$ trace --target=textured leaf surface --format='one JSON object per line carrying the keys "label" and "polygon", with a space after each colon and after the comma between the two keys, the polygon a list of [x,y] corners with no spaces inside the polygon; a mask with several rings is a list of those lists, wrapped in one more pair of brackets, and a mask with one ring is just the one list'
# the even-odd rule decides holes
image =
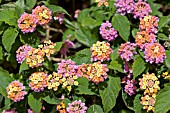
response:
{"label": "textured leaf surface", "polygon": [[134,102],[134,109],[135,113],[146,113],[146,110],[143,110],[143,107],[141,103],[140,105],[141,99],[140,100],[141,96],[140,94],[137,94],[135,97],[133,104]]}
{"label": "textured leaf surface", "polygon": [[20,66],[19,73],[19,75],[22,71],[30,69],[29,68],[29,67],[26,63],[26,61],[24,61]]}
{"label": "textured leaf surface", "polygon": [[158,31],[160,31],[162,27],[163,27],[170,22],[170,16],[164,16],[160,18],[158,24]]}
{"label": "textured leaf surface", "polygon": [[91,90],[89,80],[86,78],[82,77],[77,79],[78,83],[79,83],[77,88],[76,89],[76,93],[79,94],[93,95],[95,95],[95,93]]}
{"label": "textured leaf surface", "polygon": [[117,30],[119,35],[124,39],[122,40],[128,41],[128,38],[130,34],[130,23],[126,16],[121,16],[120,14],[116,14],[112,19],[112,23],[113,27]]}
{"label": "textured leaf surface", "polygon": [[169,102],[170,96],[170,83],[166,84],[164,88],[160,91],[159,91],[157,96],[156,99],[155,108],[155,112],[153,113],[167,113],[170,109],[170,100]]}
{"label": "textured leaf surface", "polygon": [[144,60],[140,57],[139,56],[133,64],[132,67],[133,77],[135,78],[142,73],[145,69],[146,68]]}
{"label": "textured leaf surface", "polygon": [[170,51],[166,51],[166,55],[165,62],[167,67],[170,68]]}
{"label": "textured leaf surface", "polygon": [[124,69],[123,71],[122,67],[121,63],[120,65],[118,61],[111,61],[109,66],[107,67],[110,69],[116,70],[120,72],[124,73]]}
{"label": "textured leaf surface", "polygon": [[18,34],[18,32],[15,28],[9,27],[3,34],[2,39],[2,43],[4,46],[7,52],[10,52],[11,49],[13,44],[14,43],[16,38]]}
{"label": "textured leaf surface", "polygon": [[62,101],[56,98],[57,97],[52,97],[52,99],[49,95],[43,98],[43,101],[44,99],[47,103],[52,104],[58,104]]}
{"label": "textured leaf surface", "polygon": [[8,95],[6,93],[6,88],[13,80],[10,75],[6,70],[3,70],[0,66],[0,93],[4,96]]}
{"label": "textured leaf surface", "polygon": [[118,95],[121,88],[120,82],[120,78],[116,77],[109,77],[109,81],[107,81],[107,86],[102,89],[99,90],[100,95],[102,99],[103,109],[104,107],[104,112],[106,112],[106,113],[110,111],[115,105],[116,103],[116,99]]}
{"label": "textured leaf surface", "polygon": [[92,105],[88,108],[87,113],[103,113],[103,108],[102,110],[101,106],[95,104],[93,105]]}
{"label": "textured leaf surface", "polygon": [[28,97],[28,103],[32,110],[36,113],[40,113],[42,106],[41,99],[38,99],[33,96],[34,95],[30,93]]}
{"label": "textured leaf surface", "polygon": [[55,12],[64,13],[68,15],[69,15],[67,11],[61,7],[60,6],[52,5],[47,6],[49,7],[52,12]]}

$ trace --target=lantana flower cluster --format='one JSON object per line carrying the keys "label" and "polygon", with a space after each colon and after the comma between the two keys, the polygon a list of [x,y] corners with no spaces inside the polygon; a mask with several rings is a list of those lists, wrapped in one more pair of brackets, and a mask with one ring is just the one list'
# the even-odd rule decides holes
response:
{"label": "lantana flower cluster", "polygon": [[73,85],[78,85],[78,82],[76,80],[78,77],[77,70],[78,68],[75,62],[71,60],[63,60],[59,63],[58,64],[58,70],[57,68],[58,73],[62,75],[61,82],[62,80],[62,88],[67,88],[69,92],[70,90],[71,92],[72,86]]}
{"label": "lantana flower cluster", "polygon": [[24,34],[25,33],[34,32],[36,28],[36,27],[38,24],[42,26],[49,23],[52,18],[52,13],[49,8],[48,8],[43,5],[42,6],[38,6],[34,9],[32,10],[32,14],[29,14],[24,12],[18,20],[18,26]]}
{"label": "lantana flower cluster", "polygon": [[48,76],[45,72],[34,72],[34,74],[33,72],[29,78],[30,81],[29,86],[30,87],[32,87],[30,88],[36,92],[38,92],[42,91],[47,87],[48,83],[48,78],[47,80]]}
{"label": "lantana flower cluster", "polygon": [[118,35],[116,30],[112,27],[112,25],[109,21],[105,21],[107,22],[101,24],[100,29],[100,33],[103,39],[105,39],[109,41],[111,41],[115,39]]}
{"label": "lantana flower cluster", "polygon": [[93,83],[97,84],[104,81],[106,78],[107,80],[107,72],[109,71],[106,64],[101,64],[101,62],[96,62],[92,64],[87,64],[83,63],[82,65],[79,65],[78,74],[79,76],[84,77],[85,77],[90,81],[95,82]]}
{"label": "lantana flower cluster", "polygon": [[150,11],[151,13],[152,11],[149,4],[144,1],[140,0],[137,0],[139,1],[135,3],[135,1],[133,0],[116,0],[116,3],[114,5],[116,6],[117,10],[116,12],[122,14],[120,15],[125,15],[127,13],[132,13],[135,19],[136,18],[140,18],[140,19],[144,17],[144,16],[148,16]]}
{"label": "lantana flower cluster", "polygon": [[123,44],[122,43],[118,51],[119,56],[124,60],[128,62],[129,61],[134,58],[133,57],[133,56],[138,53],[136,52],[135,48],[136,50],[136,44],[134,43],[127,42]]}
{"label": "lantana flower cluster", "polygon": [[108,60],[110,60],[110,55],[113,51],[111,48],[109,43],[108,42],[104,42],[103,40],[103,42],[97,41],[97,43],[92,45],[91,49],[90,47],[91,54],[92,52],[91,58],[91,62],[95,61],[99,61],[98,60],[102,62]]}
{"label": "lantana flower cluster", "polygon": [[8,86],[6,89],[7,95],[7,97],[15,102],[18,102],[24,99],[24,97],[27,93],[25,90],[25,86],[23,86],[23,84],[21,82],[17,81],[12,81]]}
{"label": "lantana flower cluster", "polygon": [[32,48],[32,47],[26,44],[24,45],[19,47],[17,51],[16,52],[16,58],[17,62],[21,64],[25,59],[28,54],[28,50],[29,52]]}
{"label": "lantana flower cluster", "polygon": [[86,108],[85,103],[81,102],[81,100],[75,100],[74,102],[70,103],[68,103],[68,107],[66,109],[68,113],[86,113],[87,107]]}
{"label": "lantana flower cluster", "polygon": [[166,57],[165,48],[160,44],[156,42],[156,37],[155,33],[157,33],[158,21],[159,21],[157,17],[156,16],[152,16],[148,15],[150,16],[146,16],[142,19],[140,19],[140,24],[139,29],[140,27],[140,32],[137,33],[135,41],[136,41],[137,47],[138,45],[141,50],[145,49],[144,50],[144,53],[146,61],[147,62],[152,63],[150,64],[154,63],[158,64],[159,63],[163,63],[163,62]]}
{"label": "lantana flower cluster", "polygon": [[143,109],[146,109],[147,111],[148,112],[152,110],[153,112],[154,110],[154,105],[156,101],[156,97],[157,93],[160,88],[159,85],[160,83],[158,79],[155,75],[154,73],[149,74],[148,72],[147,74],[143,74],[143,78],[140,78],[139,81],[140,89],[144,90],[144,95],[145,96],[141,97],[142,102],[141,100],[141,104],[143,105]]}

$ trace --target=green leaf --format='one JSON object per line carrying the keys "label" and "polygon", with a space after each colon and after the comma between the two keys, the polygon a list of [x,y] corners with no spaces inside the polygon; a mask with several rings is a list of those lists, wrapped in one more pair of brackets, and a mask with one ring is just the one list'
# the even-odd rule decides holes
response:
{"label": "green leaf", "polygon": [[102,21],[99,21],[94,19],[90,17],[85,17],[87,18],[83,18],[82,22],[82,26],[85,27],[90,27],[88,28],[92,29],[96,27],[101,25],[102,23]]}
{"label": "green leaf", "polygon": [[170,16],[164,16],[160,18],[159,17],[158,27],[158,31],[160,31],[162,27],[163,27],[170,22]]}
{"label": "green leaf", "polygon": [[7,96],[6,92],[6,88],[13,80],[8,72],[9,71],[3,70],[0,66],[0,94],[1,94],[6,97]]}
{"label": "green leaf", "polygon": [[111,60],[116,60],[119,56],[118,51],[119,47],[115,48],[113,51],[115,52],[111,53]]}
{"label": "green leaf", "polygon": [[134,111],[133,102],[134,97],[132,96],[130,96],[122,90],[122,97],[123,101],[127,108],[129,108],[129,109]]}
{"label": "green leaf", "polygon": [[166,41],[170,39],[166,36],[166,35],[162,33],[158,33],[158,38],[161,40]]}
{"label": "green leaf", "polygon": [[47,103],[52,104],[58,104],[62,101],[60,100],[55,97],[51,98],[49,95],[43,98],[43,101],[44,99]]}
{"label": "green leaf", "polygon": [[113,27],[117,30],[119,34],[123,39],[123,40],[128,41],[129,39],[128,38],[130,34],[130,23],[126,16],[123,16],[119,14],[116,14],[112,19],[112,23]]}
{"label": "green leaf", "polygon": [[40,98],[38,99],[34,97],[32,93],[30,93],[28,97],[28,103],[32,110],[36,113],[40,113],[42,106],[41,99]]}
{"label": "green leaf", "polygon": [[76,89],[76,94],[82,94],[91,95],[95,95],[95,94],[90,88],[90,84],[88,79],[83,77],[81,77],[77,79],[78,83],[78,87]]}
{"label": "green leaf", "polygon": [[36,4],[37,0],[26,0],[26,4],[31,10]]}
{"label": "green leaf", "polygon": [[134,28],[132,31],[132,35],[135,39],[138,31],[139,33],[139,29]]}
{"label": "green leaf", "polygon": [[87,113],[103,113],[103,108],[102,110],[101,106],[95,104],[93,105],[92,105],[88,108]]}
{"label": "green leaf", "polygon": [[84,49],[78,52],[74,55],[70,57],[67,58],[70,59],[71,59],[76,62],[77,65],[81,65],[83,63],[91,63],[90,59],[91,61],[91,54],[90,49]]}
{"label": "green leaf", "polygon": [[133,77],[135,78],[142,73],[145,69],[146,68],[144,60],[140,57],[138,57],[135,61],[132,66]]}
{"label": "green leaf", "polygon": [[82,23],[83,19],[89,17],[89,12],[91,11],[87,8],[83,10],[79,13],[77,21],[81,23]]}
{"label": "green leaf", "polygon": [[141,99],[141,94],[137,94],[135,97],[133,104],[134,102],[134,109],[135,113],[146,113],[146,110],[143,110],[143,105],[140,103],[141,101],[140,97]]}
{"label": "green leaf", "polygon": [[147,1],[149,4],[151,8],[152,12],[149,14],[154,15],[161,17],[162,16],[162,12],[159,11],[160,7],[161,9],[161,4],[154,3],[154,1],[152,0],[147,0]]}
{"label": "green leaf", "polygon": [[[116,103],[116,99],[118,96],[119,92],[121,88],[120,78],[118,77],[113,77],[109,76],[109,80],[107,82],[107,86],[102,86],[105,87],[101,89],[101,87],[99,91],[99,92],[102,99],[103,109],[104,107],[104,112],[106,112],[106,113],[110,111],[115,105]],[[100,86],[102,85],[101,83]]]}
{"label": "green leaf", "polygon": [[0,12],[1,18],[0,17],[0,22],[5,22],[5,23],[10,25],[11,26],[17,26],[17,17],[15,13],[16,13],[15,10],[4,10]]}
{"label": "green leaf", "polygon": [[57,12],[61,13],[65,13],[65,14],[69,15],[67,11],[61,7],[60,6],[50,5],[48,7],[53,13]]}
{"label": "green leaf", "polygon": [[3,44],[5,49],[6,49],[7,52],[10,52],[12,46],[15,41],[16,38],[18,34],[18,31],[14,28],[10,27],[3,33],[2,40],[2,44]]}
{"label": "green leaf", "polygon": [[170,94],[169,96],[170,92],[170,83],[167,83],[164,88],[160,91],[158,93],[156,98],[156,102],[154,107],[155,109],[154,113],[167,113],[170,109],[170,100],[169,102]]}
{"label": "green leaf", "polygon": [[43,66],[47,69],[51,71],[54,71],[54,68],[52,62],[48,61],[50,60],[46,60],[43,62]]}
{"label": "green leaf", "polygon": [[2,46],[0,46],[0,60],[3,60],[3,53]]}
{"label": "green leaf", "polygon": [[26,61],[24,61],[20,66],[19,73],[19,75],[22,71],[30,69],[29,68],[29,67],[26,63]]}
{"label": "green leaf", "polygon": [[75,36],[78,41],[83,44],[89,47],[93,46],[91,45],[97,42],[98,38],[98,37],[92,35],[89,29],[81,28],[83,29],[76,30],[75,32]]}
{"label": "green leaf", "polygon": [[63,42],[56,42],[56,47],[55,45],[56,52],[60,51],[61,48],[63,44]]}
{"label": "green leaf", "polygon": [[170,68],[170,51],[166,51],[166,54],[165,63],[168,68]]}
{"label": "green leaf", "polygon": [[30,33],[26,34],[20,34],[20,40],[23,44],[27,44],[33,47],[35,47],[39,45],[40,41],[39,37],[35,34],[37,33]]}
{"label": "green leaf", "polygon": [[120,72],[124,73],[124,69],[123,71],[122,67],[121,63],[120,65],[118,61],[111,61],[109,66],[107,67],[110,69],[116,70]]}

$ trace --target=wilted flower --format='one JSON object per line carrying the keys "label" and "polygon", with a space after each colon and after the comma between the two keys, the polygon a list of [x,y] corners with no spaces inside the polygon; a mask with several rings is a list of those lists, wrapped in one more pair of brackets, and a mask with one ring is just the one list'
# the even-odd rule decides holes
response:
{"label": "wilted flower", "polygon": [[101,62],[96,62],[92,64],[84,64],[84,62],[81,66],[80,64],[79,67],[78,72],[77,72],[80,77],[85,77],[89,80],[97,84],[104,81],[106,78],[107,80],[107,72],[109,71],[106,64],[101,64]]}
{"label": "wilted flower", "polygon": [[48,85],[47,83],[48,89],[53,89],[54,91],[58,90],[58,86],[60,85],[60,81],[62,84],[61,78],[62,80],[62,74],[61,74],[54,72],[48,76]]}
{"label": "wilted flower", "polygon": [[82,103],[81,100],[75,100],[74,102],[70,103],[68,103],[68,107],[66,109],[68,113],[86,113],[87,107],[86,108],[85,103]]}
{"label": "wilted flower", "polygon": [[156,100],[156,94],[152,94],[154,95],[146,95],[143,97],[141,97],[141,100],[143,101],[139,102],[143,105],[143,109],[146,109],[147,111],[148,112],[152,110],[154,113],[154,107]]}
{"label": "wilted flower", "polygon": [[122,43],[118,51],[119,56],[124,60],[129,61],[132,59],[134,58],[132,57],[136,54],[137,54],[135,50],[136,44],[134,43],[127,42],[123,44]]}
{"label": "wilted flower", "polygon": [[148,44],[145,49],[144,54],[145,56],[144,57],[146,60],[146,62],[150,62],[152,64],[154,61],[157,65],[159,63],[163,63],[165,58],[166,58],[166,55],[165,50],[163,46],[160,45],[162,44],[156,43],[150,43],[152,44]]}
{"label": "wilted flower", "polygon": [[15,102],[19,102],[20,100],[24,99],[24,97],[27,93],[25,90],[25,86],[23,86],[23,84],[21,82],[17,81],[12,81],[8,86],[6,89],[7,95],[7,97]]}
{"label": "wilted flower", "polygon": [[74,18],[78,18],[78,16],[81,11],[82,10],[78,9],[73,13],[75,13],[74,16]]}
{"label": "wilted flower", "polygon": [[68,39],[66,40],[65,41],[60,50],[60,52],[62,55],[66,55],[66,54],[69,50],[69,48],[73,48],[75,46],[73,42]]}
{"label": "wilted flower", "polygon": [[61,25],[64,21],[64,17],[65,19],[64,13],[56,13],[55,18],[54,16],[54,20],[58,20]]}
{"label": "wilted flower", "polygon": [[141,31],[145,31],[149,33],[156,33],[159,31],[157,30],[158,26],[159,18],[158,17],[149,15],[150,16],[144,16],[144,18],[142,19],[140,19],[140,26],[139,27]]}
{"label": "wilted flower", "polygon": [[3,110],[2,113],[18,113],[17,110],[16,112],[14,107],[13,109],[9,110]]}
{"label": "wilted flower", "polygon": [[102,41],[104,42],[97,41],[97,43],[96,44],[92,44],[94,45],[90,48],[91,54],[92,52],[91,59],[92,63],[93,61],[97,61],[98,60],[102,62],[108,60],[110,60],[110,54],[114,51],[110,48],[110,44],[106,42]]}
{"label": "wilted flower", "polygon": [[147,73],[148,74],[143,74],[143,78],[140,78],[139,81],[140,81],[139,84],[141,89],[146,91],[143,93],[145,94],[149,94],[158,93],[156,92],[160,89],[159,85],[159,81],[157,77],[156,77],[154,73],[151,74]]}
{"label": "wilted flower", "polygon": [[148,16],[150,11],[151,13],[152,11],[150,7],[150,5],[145,2],[141,0],[140,0],[136,3],[135,3],[134,7],[134,11],[133,12],[134,18],[143,18],[144,16]]}
{"label": "wilted flower", "polygon": [[21,64],[25,59],[28,54],[28,50],[29,52],[32,48],[32,47],[26,44],[24,45],[19,47],[17,51],[16,52],[16,60],[19,61],[17,62]]}
{"label": "wilted flower", "polygon": [[38,6],[34,9],[32,11],[32,15],[33,13],[38,21],[38,25],[39,24],[41,25],[48,24],[52,18],[51,14],[52,16],[52,13],[49,8],[48,8],[43,5],[44,6]]}
{"label": "wilted flower", "polygon": [[145,48],[146,47],[148,43],[152,43],[156,42],[156,35],[152,33],[150,33],[146,31],[140,31],[139,33],[138,31],[135,39],[136,45],[140,47],[141,50]]}
{"label": "wilted flower", "polygon": [[106,6],[108,6],[108,0],[95,0],[95,2],[98,2],[98,7],[102,6],[104,4]]}
{"label": "wilted flower", "polygon": [[30,66],[28,67],[33,67],[31,68],[42,66],[42,64],[44,60],[44,54],[45,56],[44,50],[43,50],[39,48],[38,49],[32,48],[29,52],[28,50],[28,55],[26,57],[26,63]]}
{"label": "wilted flower", "polygon": [[134,0],[116,0],[116,3],[114,5],[116,6],[117,10],[116,12],[122,14],[120,15],[125,15],[127,13],[132,13],[134,9],[134,4],[135,4]]}
{"label": "wilted flower", "polygon": [[29,14],[28,14],[24,12],[18,20],[18,24],[19,30],[20,28],[22,32],[25,33],[34,32],[34,31],[36,28],[37,22],[38,22],[36,18],[35,19],[35,15]]}
{"label": "wilted flower", "polygon": [[49,41],[44,41],[44,44],[39,45],[38,47],[42,49],[45,53],[45,55],[46,55],[48,59],[50,59],[50,55],[54,54],[56,51],[55,46],[57,45],[54,43],[50,41],[52,40],[47,40]]}
{"label": "wilted flower", "polygon": [[45,87],[47,87],[48,77],[46,73],[44,72],[35,72],[34,74],[33,72],[29,78],[30,81],[29,86],[30,87],[32,87],[30,88],[36,92],[39,92],[44,90]]}
{"label": "wilted flower", "polygon": [[109,41],[113,40],[118,36],[117,31],[113,28],[111,23],[108,21],[107,20],[104,24],[103,22],[100,28],[100,33],[103,39],[105,39]]}

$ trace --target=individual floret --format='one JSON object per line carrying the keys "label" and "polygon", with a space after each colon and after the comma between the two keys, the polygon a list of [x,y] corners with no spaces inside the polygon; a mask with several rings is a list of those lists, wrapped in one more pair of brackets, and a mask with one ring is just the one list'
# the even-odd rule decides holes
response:
{"label": "individual floret", "polygon": [[66,109],[68,113],[86,113],[87,107],[86,108],[85,103],[81,102],[81,100],[75,100],[74,102],[70,103],[68,103],[68,107]]}
{"label": "individual floret", "polygon": [[139,31],[141,32],[137,32],[137,34],[135,40],[137,46],[139,46],[140,50],[145,49],[145,47],[146,47],[148,43],[152,43],[156,42],[156,35],[154,33],[150,33],[147,31]]}
{"label": "individual floret", "polygon": [[26,44],[24,45],[19,47],[17,51],[16,52],[16,60],[19,61],[17,62],[21,64],[25,59],[28,54],[28,50],[29,52],[32,48],[32,47]]}
{"label": "individual floret", "polygon": [[140,78],[139,81],[140,81],[139,84],[141,89],[146,91],[143,93],[146,94],[150,94],[148,95],[155,93],[157,93],[159,89],[160,89],[159,84],[160,83],[158,79],[153,72],[152,74],[146,73],[148,74],[143,74],[143,78]]}
{"label": "individual floret", "polygon": [[44,50],[43,50],[40,48],[37,49],[33,48],[29,51],[28,50],[28,55],[26,57],[26,63],[30,66],[28,67],[33,67],[31,68],[42,66],[43,60],[44,62],[44,57],[45,53]]}
{"label": "individual floret", "polygon": [[14,81],[10,83],[6,89],[7,95],[7,97],[15,102],[18,102],[24,99],[24,97],[27,93],[25,90],[25,86],[22,86],[24,85],[20,82],[18,81]]}
{"label": "individual floret", "polygon": [[160,44],[158,43],[150,43],[152,44],[148,44],[145,49],[144,54],[145,56],[144,57],[147,63],[148,62],[152,64],[153,63],[159,64],[157,63],[163,63],[165,58],[166,58],[166,55],[164,47]]}
{"label": "individual floret", "polygon": [[97,84],[104,81],[106,78],[107,80],[107,72],[109,71],[106,64],[101,64],[101,62],[96,62],[92,64],[84,64],[84,62],[81,66],[80,64],[79,67],[77,74],[78,73],[80,77],[85,77],[89,80]]}
{"label": "individual floret", "polygon": [[64,21],[64,17],[65,19],[64,13],[56,13],[55,18],[54,16],[54,20],[58,20],[61,25]]}
{"label": "individual floret", "polygon": [[42,6],[38,6],[34,9],[32,11],[32,15],[33,13],[38,21],[38,24],[42,25],[47,24],[49,23],[52,18],[51,14],[52,16],[52,13],[49,8],[48,8],[43,5]]}
{"label": "individual floret", "polygon": [[92,44],[94,45],[90,48],[91,54],[92,52],[91,58],[91,62],[96,61],[98,60],[102,62],[108,60],[109,62],[110,58],[110,55],[113,51],[111,48],[109,43],[102,41],[104,42],[97,41],[97,43],[96,44]]}
{"label": "individual floret", "polygon": [[141,31],[145,31],[149,33],[156,33],[159,31],[157,30],[158,26],[159,18],[158,17],[149,15],[150,16],[144,16],[144,18],[142,19],[140,19],[140,26],[139,27]]}
{"label": "individual floret", "polygon": [[127,13],[132,13],[133,12],[135,3],[134,0],[116,0],[115,4],[114,5],[116,6],[117,10],[116,12],[122,14],[120,15],[125,15]]}
{"label": "individual floret", "polygon": [[104,6],[108,6],[108,0],[95,0],[95,2],[98,2],[98,7],[102,6],[104,3]]}
{"label": "individual floret", "polygon": [[62,82],[61,80],[62,78],[62,74],[61,74],[54,72],[48,76],[48,85],[47,83],[48,89],[54,89],[52,90],[57,91],[59,86]]}
{"label": "individual floret", "polygon": [[35,15],[25,13],[24,12],[18,20],[18,24],[19,30],[20,28],[22,32],[25,33],[34,32],[35,31],[38,20],[35,18]]}
{"label": "individual floret", "polygon": [[140,19],[144,17],[144,16],[148,16],[150,11],[151,13],[152,11],[149,4],[141,0],[140,0],[136,3],[135,3],[134,7],[134,11],[133,12],[134,18],[140,18]]}
{"label": "individual floret", "polygon": [[152,94],[154,95],[146,95],[142,97],[141,98],[142,101],[140,102],[143,106],[143,109],[146,109],[147,111],[148,112],[152,110],[154,113],[154,107],[156,100],[156,94]]}
{"label": "individual floret", "polygon": [[49,41],[44,41],[44,43],[38,46],[40,48],[44,51],[47,58],[50,59],[50,56],[56,52],[55,45],[56,47],[56,43],[51,42],[51,40],[47,40]]}
{"label": "individual floret", "polygon": [[35,72],[34,74],[33,72],[29,78],[30,81],[29,86],[30,87],[32,87],[30,88],[36,92],[39,92],[44,90],[45,87],[47,87],[48,81],[48,77],[46,73],[44,72]]}
{"label": "individual floret", "polygon": [[127,42],[123,44],[122,43],[118,51],[119,56],[124,60],[128,62],[129,61],[132,59],[133,59],[134,55],[137,54],[135,50],[136,48],[135,49],[136,45],[137,44],[133,43]]}
{"label": "individual floret", "polygon": [[111,41],[115,39],[118,35],[116,30],[112,27],[112,24],[108,21],[107,20],[104,24],[103,22],[100,28],[100,33],[103,39],[105,39],[109,41]]}

